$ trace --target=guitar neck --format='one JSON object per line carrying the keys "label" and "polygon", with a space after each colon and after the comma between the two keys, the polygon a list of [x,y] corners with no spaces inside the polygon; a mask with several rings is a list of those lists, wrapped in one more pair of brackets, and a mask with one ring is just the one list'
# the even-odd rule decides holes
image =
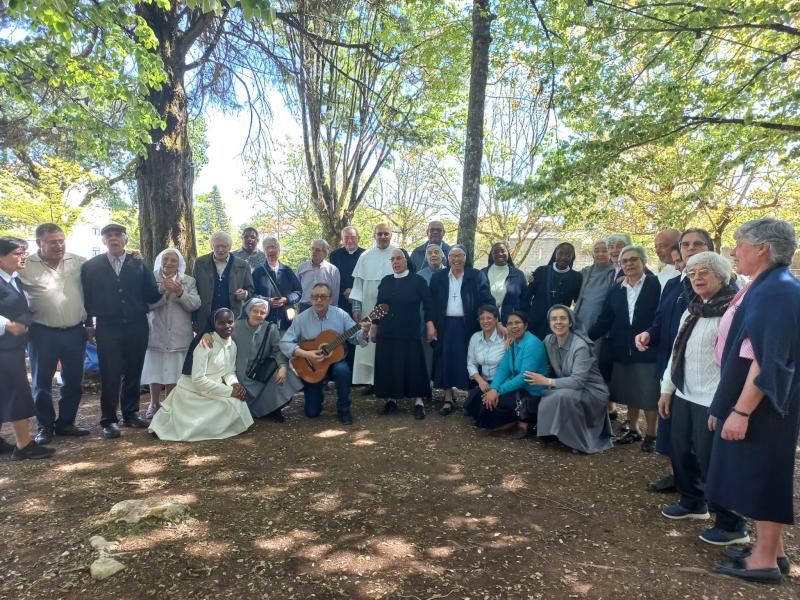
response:
{"label": "guitar neck", "polygon": [[[352,327],[348,329],[344,332],[336,336],[333,341],[328,344],[329,350],[332,350],[341,345],[345,343],[352,336],[357,333],[361,326],[360,324],[357,324]],[[369,316],[364,319],[370,322],[373,321]]]}

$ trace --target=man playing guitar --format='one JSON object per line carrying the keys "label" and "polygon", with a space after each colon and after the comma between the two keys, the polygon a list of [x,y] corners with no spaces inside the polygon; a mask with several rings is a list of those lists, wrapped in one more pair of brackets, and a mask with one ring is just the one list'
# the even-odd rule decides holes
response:
{"label": "man playing guitar", "polygon": [[[313,366],[322,366],[328,357],[320,350],[305,350],[300,347],[300,342],[317,338],[324,331],[333,331],[340,334],[355,326],[355,321],[343,310],[335,306],[331,306],[331,288],[325,283],[317,283],[311,291],[311,309],[298,314],[281,339],[280,346],[283,353],[291,359],[298,358],[303,359]],[[352,424],[350,392],[351,388],[352,372],[345,359],[329,365],[326,374],[335,382],[338,396],[337,409],[339,421],[346,426]],[[304,413],[311,418],[319,417],[322,409],[323,395],[323,382],[311,383],[304,381]],[[347,340],[355,345],[366,346],[369,341],[370,320],[364,320],[361,324],[361,329]]]}

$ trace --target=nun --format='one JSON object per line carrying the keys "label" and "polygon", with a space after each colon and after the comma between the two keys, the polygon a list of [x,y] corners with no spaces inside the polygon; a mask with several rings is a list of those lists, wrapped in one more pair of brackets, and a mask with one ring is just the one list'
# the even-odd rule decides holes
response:
{"label": "nun", "polygon": [[536,269],[533,274],[533,281],[528,287],[522,301],[523,305],[529,312],[529,330],[541,340],[550,332],[547,320],[547,313],[550,307],[556,304],[571,306],[579,297],[582,284],[582,275],[573,269],[576,253],[574,246],[567,241],[556,246],[550,259],[547,264]]}

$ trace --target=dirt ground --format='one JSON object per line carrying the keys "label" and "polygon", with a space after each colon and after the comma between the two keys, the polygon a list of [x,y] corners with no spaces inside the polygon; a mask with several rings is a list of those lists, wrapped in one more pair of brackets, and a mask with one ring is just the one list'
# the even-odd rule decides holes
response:
{"label": "dirt ground", "polygon": [[[537,598],[784,599],[800,597],[799,570],[777,587],[743,583],[715,574],[710,567],[722,553],[696,539],[703,522],[671,522],[658,515],[659,507],[673,497],[648,493],[644,485],[666,473],[665,458],[639,453],[638,445],[616,448],[596,456],[575,455],[562,447],[487,435],[456,412],[444,419],[430,409],[426,421],[414,421],[410,403],[389,418],[378,415],[382,403],[354,392],[354,426],[340,427],[330,396],[320,419],[306,419],[297,400],[287,409],[288,423],[258,422],[249,432],[233,439],[190,444],[162,443],[143,430],[124,430],[121,440],[99,439],[97,395],[84,399],[78,423],[93,427],[93,436],[56,439],[57,456],[49,461],[0,462],[0,599],[294,598],[371,598],[454,599]],[[134,525],[112,523],[107,514],[113,503],[130,498],[175,500],[189,504],[192,518],[182,523],[145,522]],[[114,555],[127,568],[111,578],[95,582],[87,569],[96,556],[87,540],[97,534],[121,542]],[[786,536],[789,557],[800,557],[795,529]]]}

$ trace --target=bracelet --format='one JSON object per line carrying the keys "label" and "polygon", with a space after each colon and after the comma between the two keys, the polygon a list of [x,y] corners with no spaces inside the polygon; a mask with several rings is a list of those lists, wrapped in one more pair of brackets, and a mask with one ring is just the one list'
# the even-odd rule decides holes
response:
{"label": "bracelet", "polygon": [[555,383],[554,379],[550,378],[549,380],[548,387],[551,388],[555,388]]}
{"label": "bracelet", "polygon": [[750,417],[750,413],[747,413],[738,409],[735,407],[731,408],[732,412],[743,417],[748,418]]}

